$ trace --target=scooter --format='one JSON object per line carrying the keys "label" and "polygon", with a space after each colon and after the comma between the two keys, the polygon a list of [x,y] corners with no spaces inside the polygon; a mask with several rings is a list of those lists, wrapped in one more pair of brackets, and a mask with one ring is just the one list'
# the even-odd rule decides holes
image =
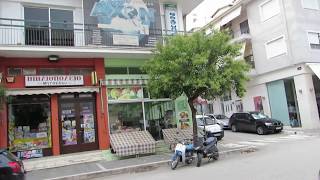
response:
{"label": "scooter", "polygon": [[217,146],[217,139],[216,137],[212,137],[206,138],[204,136],[204,142],[200,142],[200,146],[197,146],[195,149],[196,154],[197,152],[197,161],[196,166],[199,167],[201,166],[202,160],[204,158],[208,158],[209,162],[211,159],[218,160],[219,156],[219,154]]}
{"label": "scooter", "polygon": [[171,167],[172,170],[176,169],[180,161],[181,162],[186,164],[190,164],[192,163],[194,159],[193,154],[194,150],[192,141],[189,139],[183,139],[183,140],[178,142],[175,148],[175,150],[170,163]]}

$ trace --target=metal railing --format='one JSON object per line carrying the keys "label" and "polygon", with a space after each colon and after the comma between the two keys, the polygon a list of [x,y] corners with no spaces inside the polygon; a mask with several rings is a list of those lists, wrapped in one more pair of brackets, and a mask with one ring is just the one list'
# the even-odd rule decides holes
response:
{"label": "metal railing", "polygon": [[91,24],[67,23],[37,21],[27,21],[19,19],[14,19],[0,18],[0,45],[38,46],[71,46],[77,47],[90,46],[113,47],[118,47],[149,48],[154,48],[157,43],[164,43],[165,38],[163,37],[179,34],[184,34],[184,32],[177,32],[173,33],[169,31],[158,29],[150,29],[148,33],[133,34],[129,34],[117,32],[110,32]]}

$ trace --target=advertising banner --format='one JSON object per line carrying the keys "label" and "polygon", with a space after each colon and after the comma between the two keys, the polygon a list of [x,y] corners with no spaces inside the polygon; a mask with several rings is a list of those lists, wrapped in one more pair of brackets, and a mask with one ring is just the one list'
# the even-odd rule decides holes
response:
{"label": "advertising banner", "polygon": [[172,34],[176,34],[178,30],[179,24],[178,25],[178,20],[177,5],[175,4],[165,4],[165,16],[166,26],[167,34],[172,35]]}
{"label": "advertising banner", "polygon": [[182,95],[176,99],[175,102],[176,117],[177,123],[177,127],[180,129],[185,129],[187,128],[192,127],[192,113],[188,103],[187,97],[184,95]]}
{"label": "advertising banner", "polygon": [[[159,9],[159,4],[158,0],[86,0],[84,3],[84,12],[85,22],[88,26],[89,31],[85,33],[87,43],[101,42],[105,45],[118,45],[141,46],[148,44],[148,38],[154,34],[156,29],[161,29],[161,23]],[[94,33],[90,30],[94,30]]]}
{"label": "advertising banner", "polygon": [[142,99],[143,97],[143,91],[142,87],[130,87],[126,88],[108,88],[108,100],[125,100]]}

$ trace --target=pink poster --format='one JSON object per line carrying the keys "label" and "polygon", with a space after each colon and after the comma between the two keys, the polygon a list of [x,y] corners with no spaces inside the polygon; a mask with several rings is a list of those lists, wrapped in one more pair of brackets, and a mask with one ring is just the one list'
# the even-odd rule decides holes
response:
{"label": "pink poster", "polygon": [[262,97],[261,96],[257,96],[253,98],[254,100],[255,111],[263,112],[263,108]]}

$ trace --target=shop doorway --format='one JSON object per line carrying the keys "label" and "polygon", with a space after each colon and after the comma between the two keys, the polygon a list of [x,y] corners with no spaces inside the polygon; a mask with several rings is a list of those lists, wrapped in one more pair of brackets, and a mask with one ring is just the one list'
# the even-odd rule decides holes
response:
{"label": "shop doorway", "polygon": [[98,149],[97,131],[96,124],[96,114],[95,101],[94,94],[62,94],[59,98],[59,106],[60,138],[61,154],[93,150]]}

